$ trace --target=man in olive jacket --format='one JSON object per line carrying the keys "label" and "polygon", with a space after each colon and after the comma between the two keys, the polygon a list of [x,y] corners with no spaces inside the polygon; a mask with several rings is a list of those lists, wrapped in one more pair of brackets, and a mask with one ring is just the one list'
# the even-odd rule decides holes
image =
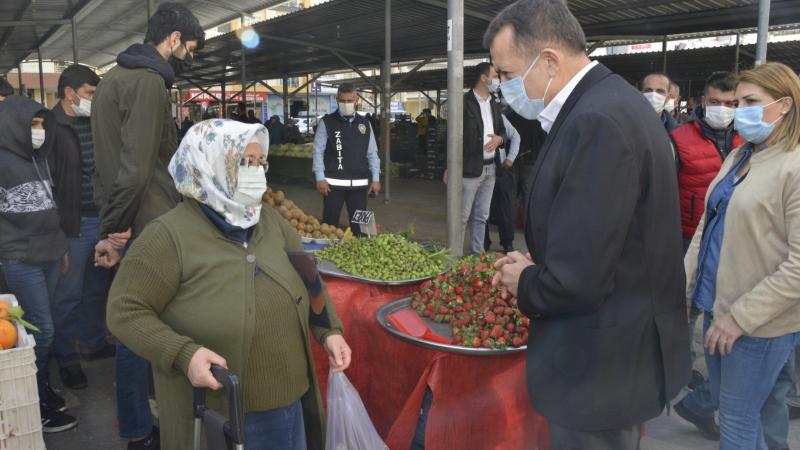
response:
{"label": "man in olive jacket", "polygon": [[[134,239],[148,223],[177,205],[180,197],[166,168],[178,145],[177,130],[172,118],[169,92],[177,71],[190,64],[195,50],[203,48],[204,32],[197,19],[185,6],[165,2],[149,20],[144,44],[134,44],[118,56],[117,65],[103,78],[94,96],[91,120],[96,162],[94,185],[95,200],[99,208],[101,222],[95,254],[96,264],[111,268],[120,261],[119,252],[125,242],[114,238],[115,234],[130,231]],[[157,435],[152,433],[152,422],[148,404],[147,363],[119,343],[117,353],[117,394],[121,436],[130,440],[128,448],[159,449]]]}

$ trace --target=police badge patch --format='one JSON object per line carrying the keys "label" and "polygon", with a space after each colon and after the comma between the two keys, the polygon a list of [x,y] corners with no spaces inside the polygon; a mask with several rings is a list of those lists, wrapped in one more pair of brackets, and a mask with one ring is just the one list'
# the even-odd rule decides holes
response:
{"label": "police badge patch", "polygon": [[365,134],[367,129],[365,124],[359,124],[358,127],[359,130],[362,135]]}

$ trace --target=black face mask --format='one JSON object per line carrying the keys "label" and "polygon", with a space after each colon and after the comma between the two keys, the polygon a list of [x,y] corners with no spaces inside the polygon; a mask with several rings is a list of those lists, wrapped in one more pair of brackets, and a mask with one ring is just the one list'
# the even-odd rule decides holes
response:
{"label": "black face mask", "polygon": [[[179,75],[185,71],[190,68],[193,62],[193,57],[191,53],[187,51],[185,58],[182,60],[178,58],[173,55],[170,55],[168,62],[172,68],[175,75]],[[185,48],[185,44],[181,45]]]}

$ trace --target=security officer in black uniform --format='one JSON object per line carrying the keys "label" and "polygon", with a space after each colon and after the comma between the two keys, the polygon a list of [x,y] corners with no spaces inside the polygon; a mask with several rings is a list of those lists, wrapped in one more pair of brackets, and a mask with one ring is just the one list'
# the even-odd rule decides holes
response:
{"label": "security officer in black uniform", "polygon": [[380,161],[375,137],[369,121],[366,117],[355,113],[357,94],[353,85],[346,83],[338,87],[337,98],[338,111],[325,115],[320,122],[315,135],[313,155],[313,168],[318,192],[323,195],[323,223],[338,226],[342,207],[346,203],[349,216],[350,226],[354,234],[360,234],[360,228],[351,221],[356,210],[366,210],[368,193],[377,195],[381,191],[380,176]]}

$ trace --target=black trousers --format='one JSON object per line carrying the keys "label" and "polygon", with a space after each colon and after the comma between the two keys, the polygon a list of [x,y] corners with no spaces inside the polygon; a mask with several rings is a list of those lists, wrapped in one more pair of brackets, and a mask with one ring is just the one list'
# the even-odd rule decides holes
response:
{"label": "black trousers", "polygon": [[551,423],[548,425],[552,450],[639,450],[640,446],[640,427],[636,426],[625,429],[611,430],[592,432],[586,432],[566,429]]}
{"label": "black trousers", "polygon": [[340,225],[340,216],[343,204],[347,204],[348,218],[349,225],[354,235],[360,235],[360,227],[350,221],[357,210],[366,210],[368,187],[354,189],[344,188],[340,188],[331,186],[330,191],[327,196],[323,197],[323,223],[339,227]]}
{"label": "black trousers", "polygon": [[500,242],[503,249],[512,249],[514,237],[515,198],[514,194],[515,186],[515,178],[513,172],[499,167],[496,171],[496,179],[492,199],[490,213],[490,221],[487,221],[487,228],[485,236],[484,248],[488,251],[491,247],[491,243],[489,231],[489,222],[493,222],[497,225],[500,238]]}

